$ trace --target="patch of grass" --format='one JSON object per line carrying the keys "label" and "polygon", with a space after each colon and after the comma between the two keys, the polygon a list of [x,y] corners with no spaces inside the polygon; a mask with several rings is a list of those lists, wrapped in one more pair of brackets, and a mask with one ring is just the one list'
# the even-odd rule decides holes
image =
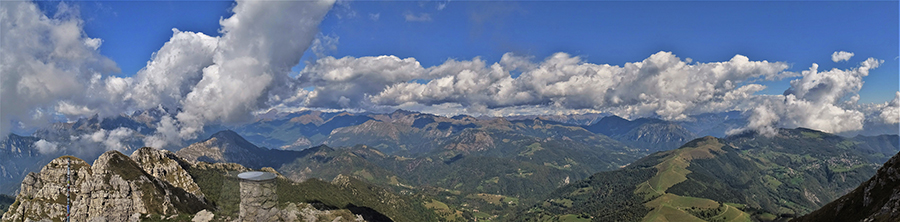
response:
{"label": "patch of grass", "polygon": [[389,184],[392,185],[400,185],[400,183],[397,176],[390,176],[389,179]]}
{"label": "patch of grass", "polygon": [[777,217],[777,216],[773,214],[769,213],[764,213],[757,216],[760,220],[765,221],[772,221],[778,218]]}
{"label": "patch of grass", "polygon": [[641,221],[646,222],[667,222],[671,221],[688,222],[705,222],[705,221],[690,214],[686,212],[667,205],[663,205],[653,210],[644,217]]}
{"label": "patch of grass", "polygon": [[764,175],[764,182],[765,186],[773,191],[776,191],[779,186],[783,184],[783,183],[779,181],[774,177],[770,175]]}
{"label": "patch of grass", "polygon": [[728,221],[740,222],[751,221],[750,215],[738,209],[733,206],[726,204],[724,212],[719,215],[712,217],[709,221],[721,221],[730,222]]}
{"label": "patch of grass", "polygon": [[524,148],[526,149],[518,154],[520,156],[530,156],[534,155],[534,153],[538,151],[543,150],[540,143],[533,143],[529,145]]}
{"label": "patch of grass", "polygon": [[573,201],[568,199],[551,199],[550,202],[557,205],[567,208],[571,208],[573,205]]}
{"label": "patch of grass", "polygon": [[828,167],[832,172],[839,173],[847,172],[866,166],[866,164],[859,164],[851,166],[833,165],[829,165]]}
{"label": "patch of grass", "polygon": [[723,204],[728,205],[734,207],[738,209],[743,209],[747,206],[745,204],[733,203],[725,203]]}
{"label": "patch of grass", "polygon": [[368,181],[374,181],[375,179],[373,175],[371,173],[364,169],[356,171],[352,174],[354,175],[364,179]]}
{"label": "patch of grass", "polygon": [[450,210],[449,206],[446,204],[442,202],[435,200],[433,200],[430,202],[425,203],[425,207],[431,209],[433,209],[439,211],[445,211],[449,212]]}
{"label": "patch of grass", "polygon": [[580,215],[567,214],[559,217],[558,221],[563,222],[589,222],[591,221],[590,218],[585,218],[580,216]]}
{"label": "patch of grass", "polygon": [[692,197],[681,196],[673,194],[665,194],[645,204],[648,208],[657,208],[665,205],[680,209],[695,208],[707,209],[719,207],[719,203],[715,201],[709,199]]}
{"label": "patch of grass", "polygon": [[491,215],[483,212],[477,211],[479,212],[473,212],[473,215],[477,220],[482,221],[489,221],[492,217]]}
{"label": "patch of grass", "polygon": [[544,162],[544,166],[552,167],[561,170],[568,170],[571,168],[571,164],[566,164],[561,166],[557,164],[554,163]]}
{"label": "patch of grass", "polygon": [[494,205],[502,206],[505,204],[509,204],[511,203],[518,204],[518,200],[517,198],[502,196],[504,195],[487,194],[483,193],[480,193],[476,194],[470,194],[466,196],[466,198],[473,199],[479,199]]}

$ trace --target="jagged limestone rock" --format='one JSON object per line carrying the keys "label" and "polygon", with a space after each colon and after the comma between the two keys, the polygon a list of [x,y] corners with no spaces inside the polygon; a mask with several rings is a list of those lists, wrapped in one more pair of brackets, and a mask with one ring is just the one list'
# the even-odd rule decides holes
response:
{"label": "jagged limestone rock", "polygon": [[71,168],[71,186],[69,190],[71,207],[71,221],[138,221],[141,215],[151,214],[170,215],[183,213],[192,214],[204,209],[212,209],[209,204],[198,197],[149,174],[130,158],[116,151],[109,151],[100,156],[92,166],[80,159],[68,155],[53,160],[42,169],[40,173],[30,173],[23,182],[16,202],[4,216],[2,221],[49,220],[57,221],[65,219],[66,201],[67,165]]}
{"label": "jagged limestone rock", "polygon": [[159,150],[148,147],[143,147],[132,154],[130,158],[140,165],[142,169],[151,175],[193,194],[199,197],[205,197],[198,186],[193,180],[186,170],[190,165],[187,161],[166,150]]}

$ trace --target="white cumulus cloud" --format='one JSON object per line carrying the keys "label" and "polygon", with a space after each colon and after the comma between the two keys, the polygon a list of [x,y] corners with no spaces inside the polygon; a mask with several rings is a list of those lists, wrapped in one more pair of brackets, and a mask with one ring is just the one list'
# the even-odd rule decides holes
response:
{"label": "white cumulus cloud", "polygon": [[[492,108],[527,105],[549,105],[567,109],[592,109],[609,111],[621,116],[658,116],[665,119],[682,119],[691,113],[721,111],[732,108],[737,101],[763,89],[762,85],[748,83],[760,79],[777,79],[793,75],[784,71],[789,65],[780,62],[752,61],[740,54],[725,62],[687,64],[670,52],[659,52],[640,62],[627,63],[623,66],[587,63],[580,58],[559,52],[539,63],[531,63],[528,58],[505,54],[500,63],[489,64],[477,58],[470,61],[460,61],[450,60],[439,66],[428,68],[428,76],[435,78],[425,83],[415,82],[399,82],[389,86],[382,92],[369,96],[372,102],[379,105],[396,105],[410,103],[419,103],[429,105],[453,102],[465,106],[480,105]],[[514,79],[509,73],[514,70],[521,70],[521,75]]]}
{"label": "white cumulus cloud", "polygon": [[192,89],[201,80],[203,68],[213,65],[213,54],[218,44],[218,39],[202,33],[185,32],[173,28],[173,36],[158,51],[154,53],[150,61],[134,77],[134,82],[131,86],[131,90],[125,96],[136,109],[147,109],[161,105],[172,108],[180,106],[180,103]]}
{"label": "white cumulus cloud", "polygon": [[0,137],[4,137],[10,132],[12,120],[28,124],[48,123],[47,119],[34,119],[34,117],[47,117],[47,115],[35,115],[40,113],[53,110],[61,100],[79,103],[85,99],[86,90],[92,85],[91,81],[106,74],[120,72],[114,62],[99,54],[97,49],[103,41],[87,37],[82,29],[83,23],[76,8],[70,7],[64,3],[59,3],[56,16],[48,17],[32,2],[4,1],[0,3],[0,32],[3,36],[0,40],[0,100],[4,105],[0,106]]}
{"label": "white cumulus cloud", "polygon": [[50,142],[42,139],[40,140],[39,140],[34,143],[34,147],[38,150],[39,153],[44,154],[50,154],[55,152],[59,150],[58,146],[56,143]]}
{"label": "white cumulus cloud", "polygon": [[749,109],[750,123],[746,127],[729,131],[728,134],[733,134],[753,130],[765,135],[774,135],[774,128],[781,127],[789,128],[802,127],[809,128],[831,133],[862,130],[867,117],[863,112],[852,107],[858,98],[858,92],[863,84],[863,77],[867,76],[870,69],[876,68],[884,61],[870,58],[857,67],[845,70],[835,69],[819,72],[817,64],[813,64],[810,69],[802,72],[802,78],[791,81],[791,87],[781,95],[760,97],[755,101],[748,103],[758,108]]}
{"label": "white cumulus cloud", "polygon": [[[303,52],[307,50],[318,32],[318,25],[335,2],[327,1],[238,1],[233,10],[234,15],[220,21],[222,36],[219,38],[212,56],[212,64],[203,67],[198,82],[192,86],[179,105],[184,109],[176,115],[174,126],[178,126],[178,136],[184,139],[195,138],[207,122],[234,122],[248,120],[252,112],[266,107],[270,97],[291,96],[285,92],[292,92],[292,80],[287,75],[292,67],[298,64]],[[172,139],[151,138],[146,140],[162,146],[161,141],[168,141]],[[153,137],[163,137],[168,135],[158,134]]]}
{"label": "white cumulus cloud", "polygon": [[842,51],[835,51],[832,55],[831,57],[833,62],[847,61],[848,60],[854,56],[854,53],[850,52]]}
{"label": "white cumulus cloud", "polygon": [[[307,106],[334,108],[352,108],[363,107],[369,104],[366,95],[378,94],[388,86],[400,82],[404,82],[419,78],[424,78],[426,74],[425,70],[415,58],[402,59],[394,56],[378,56],[376,57],[362,57],[358,58],[350,57],[339,58],[326,57],[306,66],[300,73],[298,80],[306,86],[314,86],[315,90],[310,92],[306,102]],[[343,105],[339,102],[343,97]]]}
{"label": "white cumulus cloud", "polygon": [[878,115],[884,123],[891,124],[896,124],[900,123],[900,91],[897,91],[894,99],[889,102],[883,107]]}

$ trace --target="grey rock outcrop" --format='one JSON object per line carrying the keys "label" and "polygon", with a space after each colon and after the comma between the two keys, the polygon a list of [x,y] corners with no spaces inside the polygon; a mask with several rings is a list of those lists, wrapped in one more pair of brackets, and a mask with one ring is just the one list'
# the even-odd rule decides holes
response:
{"label": "grey rock outcrop", "polygon": [[131,155],[131,159],[135,161],[141,168],[152,176],[156,177],[199,197],[203,197],[204,195],[197,184],[186,170],[190,165],[187,161],[177,156],[172,152],[165,150],[160,150],[148,147],[144,147],[136,151]]}
{"label": "grey rock outcrop", "polygon": [[204,209],[212,209],[209,204],[197,196],[156,177],[143,170],[139,164],[118,151],[109,151],[100,156],[92,166],[80,159],[68,155],[54,159],[38,173],[29,173],[23,181],[17,201],[3,217],[3,221],[46,220],[60,221],[65,219],[67,200],[66,202],[67,165],[71,170],[71,188],[69,192],[71,203],[71,221],[103,220],[108,221],[135,221],[140,219],[141,215],[156,214],[163,215],[192,214]]}

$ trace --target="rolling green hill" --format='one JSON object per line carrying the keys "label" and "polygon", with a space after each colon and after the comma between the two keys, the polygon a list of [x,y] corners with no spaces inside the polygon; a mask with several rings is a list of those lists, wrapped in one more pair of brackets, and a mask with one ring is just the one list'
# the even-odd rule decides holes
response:
{"label": "rolling green hill", "polygon": [[738,135],[721,139],[709,137],[694,140],[675,150],[655,153],[641,159],[622,169],[598,173],[585,180],[575,182],[556,190],[541,202],[523,210],[513,221],[553,221],[565,219],[581,219],[599,221],[737,221],[761,220],[765,221],[807,213],[842,195],[875,173],[875,165],[860,149],[854,140],[807,129],[782,129],[777,136],[768,137],[752,134]]}

